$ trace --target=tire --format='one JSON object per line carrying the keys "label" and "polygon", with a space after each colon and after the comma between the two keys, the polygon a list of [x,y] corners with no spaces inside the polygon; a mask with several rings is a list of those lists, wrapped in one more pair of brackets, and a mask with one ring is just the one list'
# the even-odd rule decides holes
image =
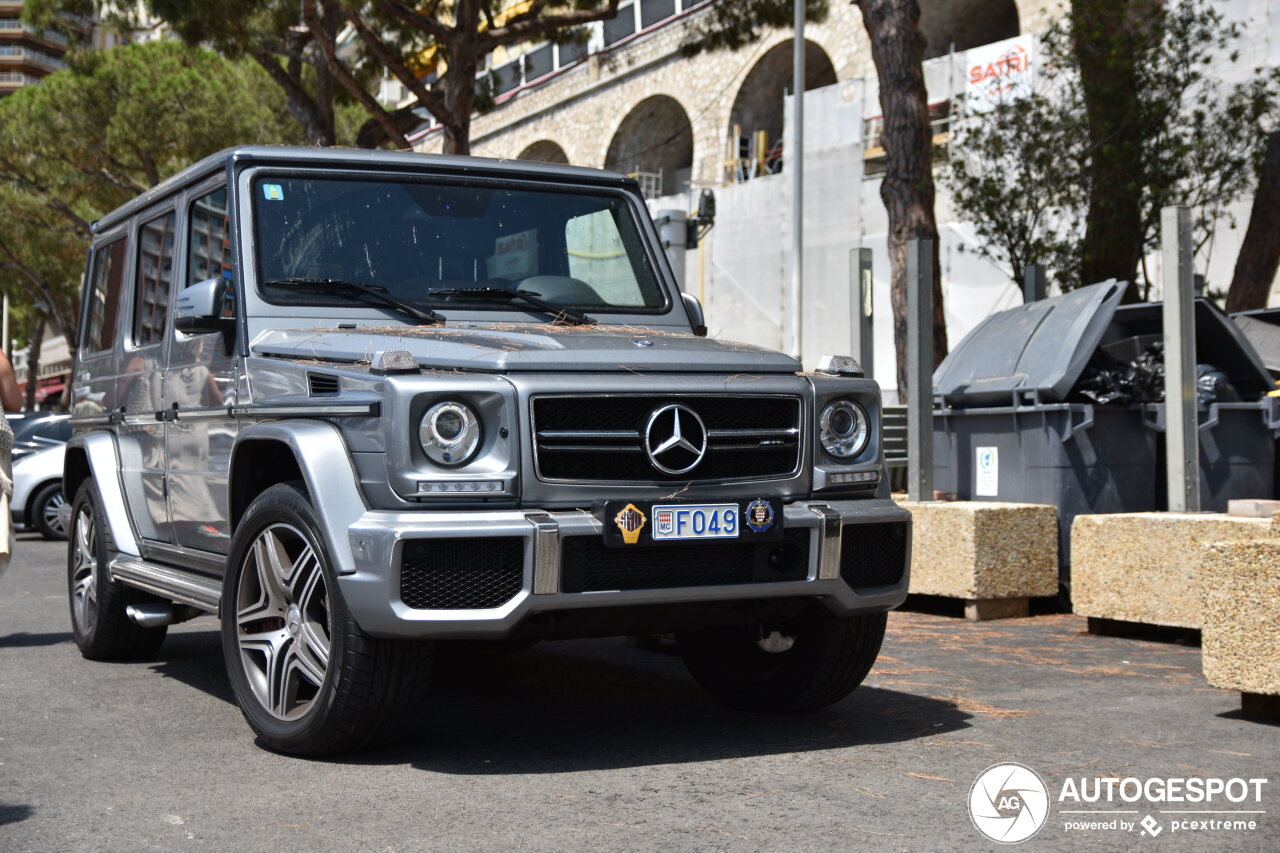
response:
{"label": "tire", "polygon": [[252,502],[234,533],[222,595],[221,637],[228,675],[244,717],[263,745],[274,751],[303,756],[329,755],[367,746],[397,733],[421,706],[429,682],[431,655],[430,643],[374,638],[364,633],[350,615],[337,584],[317,518],[304,487],[297,482],[273,485]]}
{"label": "tire", "polygon": [[843,699],[861,683],[876,660],[885,632],[887,614],[882,612],[841,618],[814,602],[787,625],[715,629],[685,633],[677,637],[681,653],[692,676],[717,702],[736,709],[767,713],[801,712],[821,708]]}
{"label": "tire", "polygon": [[79,488],[73,506],[68,551],[68,587],[73,636],[83,656],[93,660],[124,660],[150,657],[158,650],[167,633],[167,626],[144,628],[133,622],[126,614],[127,605],[157,602],[162,600],[150,594],[108,579],[107,566],[112,550],[109,532],[94,481],[89,478]]}
{"label": "tire", "polygon": [[68,540],[68,535],[58,516],[58,509],[66,503],[61,482],[53,481],[40,488],[31,501],[28,517],[33,527],[47,540]]}

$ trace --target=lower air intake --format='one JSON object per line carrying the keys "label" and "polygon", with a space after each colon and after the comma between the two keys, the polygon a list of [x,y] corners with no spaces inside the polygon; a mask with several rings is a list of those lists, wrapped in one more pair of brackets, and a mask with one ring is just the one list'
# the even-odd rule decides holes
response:
{"label": "lower air intake", "polygon": [[861,589],[892,585],[901,582],[907,563],[908,524],[904,522],[882,522],[846,525],[843,530],[840,573],[844,582],[854,589]]}
{"label": "lower air intake", "polygon": [[408,540],[403,544],[400,597],[404,604],[413,609],[488,609],[504,605],[522,590],[524,576],[523,539],[518,537],[497,538],[455,538]]}

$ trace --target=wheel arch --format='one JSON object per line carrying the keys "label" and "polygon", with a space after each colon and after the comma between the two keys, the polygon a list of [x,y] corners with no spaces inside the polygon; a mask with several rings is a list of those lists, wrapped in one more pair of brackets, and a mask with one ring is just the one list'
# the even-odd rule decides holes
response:
{"label": "wheel arch", "polygon": [[349,574],[356,570],[346,531],[365,513],[366,507],[345,441],[337,427],[325,421],[288,420],[254,424],[240,431],[233,449],[228,485],[230,522],[233,536],[253,500],[271,485],[300,479],[305,486],[320,524],[336,574]]}
{"label": "wheel arch", "polygon": [[120,474],[121,468],[115,434],[105,431],[95,431],[74,438],[68,444],[64,453],[63,490],[68,502],[73,501],[82,484],[91,477],[95,482],[114,551],[138,558],[141,553],[125,500]]}

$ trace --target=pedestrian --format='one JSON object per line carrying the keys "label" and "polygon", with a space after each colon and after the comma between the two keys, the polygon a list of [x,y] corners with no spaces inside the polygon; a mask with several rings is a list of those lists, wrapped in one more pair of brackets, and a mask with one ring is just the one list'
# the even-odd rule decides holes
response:
{"label": "pedestrian", "polygon": [[[10,504],[13,490],[12,463],[13,433],[7,418],[0,418],[0,575],[7,569],[15,541]],[[18,411],[22,404],[22,396],[18,388],[13,366],[5,354],[0,350],[0,402],[5,412]]]}

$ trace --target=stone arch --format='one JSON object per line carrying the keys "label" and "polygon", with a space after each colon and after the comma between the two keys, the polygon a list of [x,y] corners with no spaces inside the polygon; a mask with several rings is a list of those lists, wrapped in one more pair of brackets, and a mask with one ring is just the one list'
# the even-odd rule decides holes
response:
{"label": "stone arch", "polygon": [[667,95],[653,95],[641,101],[623,118],[609,144],[604,164],[605,168],[626,174],[637,172],[662,176],[653,189],[645,188],[649,195],[671,195],[686,190],[690,182],[694,157],[694,139],[692,126],[686,110],[677,100]]}
{"label": "stone arch", "polygon": [[556,142],[544,139],[533,143],[524,148],[516,159],[568,165],[570,161],[564,149]]}
{"label": "stone arch", "polygon": [[944,3],[922,3],[919,25],[926,40],[925,60],[946,55],[953,46],[956,52],[1017,36],[1021,32],[1016,0],[950,0]]}
{"label": "stone arch", "polygon": [[[743,79],[730,112],[728,131],[732,148],[735,133],[739,134],[741,147],[738,156],[756,160],[761,154],[755,151],[758,133],[764,131],[766,148],[775,149],[782,140],[784,119],[784,95],[791,90],[793,81],[792,66],[793,39],[785,39],[769,49],[752,67]],[[833,63],[824,48],[811,40],[805,39],[805,91],[837,83],[837,77]]]}

